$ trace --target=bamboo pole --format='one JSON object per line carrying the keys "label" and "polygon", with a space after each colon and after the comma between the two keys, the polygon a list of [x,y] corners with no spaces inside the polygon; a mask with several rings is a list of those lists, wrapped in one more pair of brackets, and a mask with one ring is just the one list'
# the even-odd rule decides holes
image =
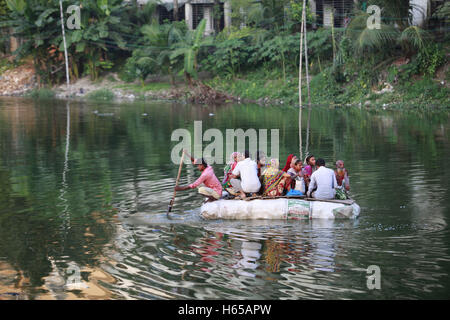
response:
{"label": "bamboo pole", "polygon": [[[307,123],[306,142],[305,153],[305,157],[307,157],[309,152],[309,133],[310,127],[311,105],[310,87],[309,68],[308,54],[307,37],[306,15],[306,8],[304,8],[303,13],[303,18],[305,22],[304,25],[304,39],[305,61],[306,81],[307,85],[308,105],[308,118]],[[302,159],[303,161],[303,158],[299,158]]]}
{"label": "bamboo pole", "polygon": [[331,11],[331,25],[332,37],[333,55],[333,64],[336,58],[336,45],[335,41],[334,24],[334,7]]}
{"label": "bamboo pole", "polygon": [[306,80],[307,86],[308,102],[308,106],[311,107],[310,88],[309,69],[308,55],[307,38],[306,18],[306,12],[305,8],[303,13],[305,22],[304,25],[304,42],[305,62]]}
{"label": "bamboo pole", "polygon": [[[183,164],[185,152],[183,151],[180,162],[178,173],[176,181],[175,187],[177,187],[179,183],[181,172]],[[167,216],[169,216],[169,215],[172,210],[174,203],[177,191],[175,190],[174,189],[174,193],[171,201],[170,202],[168,207]]]}
{"label": "bamboo pole", "polygon": [[304,23],[305,25],[304,16],[303,12],[304,13],[306,6],[306,0],[303,0],[303,9],[301,22],[300,39],[300,51],[299,72],[299,151],[300,159],[303,159],[302,140],[302,74],[303,52],[303,41]]}
{"label": "bamboo pole", "polygon": [[301,159],[306,161],[307,156],[308,158],[309,152],[309,148],[310,132],[310,128],[311,110],[311,104],[308,109],[307,127],[306,141],[305,152],[305,159]]}
{"label": "bamboo pole", "polygon": [[65,60],[66,78],[67,88],[69,91],[70,87],[69,68],[68,60],[68,56],[66,40],[65,33],[64,19],[63,12],[62,0],[59,1],[60,7],[61,23],[63,42],[64,46]]}

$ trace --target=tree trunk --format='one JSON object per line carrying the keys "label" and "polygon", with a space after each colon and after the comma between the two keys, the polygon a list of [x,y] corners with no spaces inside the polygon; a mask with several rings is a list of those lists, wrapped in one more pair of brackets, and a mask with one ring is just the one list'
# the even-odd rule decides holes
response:
{"label": "tree trunk", "polygon": [[178,21],[178,11],[179,9],[178,4],[178,0],[174,0],[173,3],[173,19],[174,21]]}
{"label": "tree trunk", "polygon": [[193,86],[193,82],[191,74],[190,74],[187,72],[185,72],[185,77],[188,83],[189,87],[192,87]]}
{"label": "tree trunk", "polygon": [[175,85],[175,76],[171,67],[169,67],[168,72],[170,76],[170,82],[172,87],[176,86]]}
{"label": "tree trunk", "polygon": [[[11,54],[18,49],[19,45],[18,43],[18,39],[16,37],[12,36],[10,36],[10,52]],[[13,33],[12,28],[10,31],[11,35]]]}
{"label": "tree trunk", "polygon": [[220,0],[214,0],[213,12],[214,26],[215,32],[216,34],[220,32],[221,11],[220,8]]}

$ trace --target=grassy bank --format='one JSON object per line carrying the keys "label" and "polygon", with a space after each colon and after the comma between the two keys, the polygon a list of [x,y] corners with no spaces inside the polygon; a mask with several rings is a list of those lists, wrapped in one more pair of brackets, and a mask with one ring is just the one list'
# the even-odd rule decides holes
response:
{"label": "grassy bank", "polygon": [[[95,82],[87,78],[81,79],[71,85],[72,97],[94,101],[110,101],[122,99],[133,100],[174,100],[195,102],[198,95],[204,100],[199,103],[213,103],[218,91],[236,99],[222,98],[222,102],[237,100],[265,105],[298,105],[298,71],[292,69],[284,73],[279,69],[261,67],[249,71],[231,74],[202,76],[201,82],[214,89],[206,92],[199,87],[189,87],[182,77],[177,77],[176,87],[172,85],[168,77],[154,78],[144,83],[140,81],[126,82],[118,78],[116,73],[105,72]],[[446,63],[431,75],[419,75],[410,71],[414,66],[413,62],[398,66],[390,64],[374,72],[369,70],[373,67],[369,64],[357,67],[347,66],[347,71],[336,70],[331,62],[322,62],[322,66],[311,65],[310,89],[312,105],[348,105],[370,107],[399,108],[448,107],[450,103],[450,63]],[[59,98],[67,96],[64,85],[27,91],[24,95],[37,99]],[[303,104],[307,105],[306,79],[303,79]],[[10,65],[9,70],[16,70]]]}
{"label": "grassy bank", "polygon": [[[450,91],[449,87],[450,79],[449,71],[443,73],[446,78],[442,79],[427,77],[415,77],[410,79],[398,80],[393,84],[387,81],[379,86],[368,86],[361,77],[357,77],[343,84],[339,84],[332,80],[328,72],[322,72],[311,77],[310,88],[312,105],[346,105],[372,107],[406,108],[441,107],[447,108],[450,104]],[[250,72],[238,74],[233,77],[221,77],[217,76],[202,81],[216,91],[222,92],[243,102],[252,102],[264,105],[298,105],[298,80],[296,75],[286,75],[286,80],[275,71],[257,70]],[[174,87],[168,82],[154,82],[143,85],[139,83],[116,82],[112,85],[101,82],[91,83],[91,90],[83,95],[77,95],[76,98],[94,101],[111,101],[125,97],[132,100],[184,100],[189,94],[193,95],[195,90],[185,84],[179,83]],[[25,95],[37,99],[58,97],[58,88],[51,89],[47,88],[32,90]],[[307,90],[305,85],[303,89],[303,104],[307,106]]]}
{"label": "grassy bank", "polygon": [[[450,75],[448,71],[444,73],[444,79],[434,78],[426,76],[403,79],[397,76],[391,79],[387,70],[380,72],[387,75],[385,80],[378,85],[371,85],[364,74],[358,75],[340,84],[333,79],[328,69],[311,77],[310,85],[311,101],[312,105],[353,105],[403,107],[435,106],[448,107],[450,103],[450,91],[449,87]],[[242,74],[239,74],[232,78],[218,76],[208,81],[209,85],[218,90],[227,92],[244,100],[250,100],[261,103],[270,104],[283,104],[298,105],[298,82],[297,75],[287,75],[286,80],[274,71],[258,70]],[[303,104],[307,104],[307,89],[305,84],[302,90]]]}
{"label": "grassy bank", "polygon": [[154,92],[152,91],[170,90],[172,86],[168,83],[162,82],[151,82],[153,83],[143,84],[145,85],[137,84],[132,84],[126,83],[117,85],[112,88],[115,89],[120,89],[124,90],[131,91],[137,94],[142,94],[149,91]]}

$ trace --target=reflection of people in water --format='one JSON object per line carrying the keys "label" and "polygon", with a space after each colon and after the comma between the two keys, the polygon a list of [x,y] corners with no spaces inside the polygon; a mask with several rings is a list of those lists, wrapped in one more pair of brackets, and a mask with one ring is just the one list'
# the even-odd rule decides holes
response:
{"label": "reflection of people in water", "polygon": [[[268,239],[264,236],[272,233],[274,230],[267,231],[260,235],[259,239],[267,239],[263,241],[250,239],[246,241],[241,238],[242,230],[233,228],[215,227],[211,228],[217,232],[221,232],[226,235],[230,236],[228,243],[233,251],[233,259],[237,254],[238,258],[232,262],[231,266],[239,276],[256,277],[257,273],[252,270],[265,270],[267,279],[277,280],[279,276],[283,277],[294,274],[316,270],[330,272],[334,272],[336,268],[336,251],[334,231],[334,221],[330,220],[324,221],[312,221],[310,225],[311,229],[307,228],[310,232],[304,234],[292,233],[288,231],[282,234],[282,237],[275,236]],[[217,241],[217,245],[227,246],[223,238],[221,241]],[[253,236],[259,232],[251,228]],[[271,277],[271,274],[278,274],[278,276]],[[238,234],[238,237],[234,237],[233,234]],[[205,254],[204,248],[201,253]],[[280,232],[278,228],[276,233]],[[286,230],[293,230],[289,228]]]}
{"label": "reflection of people in water", "polygon": [[244,269],[251,269],[256,270],[259,265],[258,260],[260,259],[261,255],[260,251],[262,246],[259,242],[242,241],[241,248],[242,259],[241,259],[233,266],[236,270],[239,275],[251,277],[257,276],[253,273],[245,271]]}
{"label": "reflection of people in water", "polygon": [[285,262],[291,265],[291,267],[287,268],[287,271],[293,272],[297,272],[302,271],[297,267],[301,265],[304,270],[308,265],[308,256],[311,250],[310,242],[306,241],[303,245],[297,244],[293,245],[288,242],[282,241],[284,242],[277,241],[273,239],[268,239],[265,243],[265,259],[266,265],[265,269],[269,272],[279,272],[281,263]]}
{"label": "reflection of people in water", "polygon": [[[195,253],[201,255],[200,261],[212,264],[216,262],[214,257],[219,255],[218,249],[222,247],[224,242],[223,239],[223,233],[216,232],[214,238],[209,237],[205,238],[201,238],[200,247],[191,247],[191,250]],[[209,272],[211,270],[207,268],[202,267],[201,270]]]}
{"label": "reflection of people in water", "polygon": [[267,239],[265,243],[265,259],[266,265],[265,270],[269,272],[278,272],[280,271],[280,267],[281,257],[283,253],[281,243],[279,243],[271,239]]}
{"label": "reflection of people in water", "polygon": [[336,254],[336,245],[334,231],[334,221],[325,219],[317,219],[317,221],[312,221],[312,226],[316,232],[317,237],[311,237],[312,252],[311,253],[311,261],[310,263],[315,270],[331,272],[335,271],[336,264],[335,260]]}

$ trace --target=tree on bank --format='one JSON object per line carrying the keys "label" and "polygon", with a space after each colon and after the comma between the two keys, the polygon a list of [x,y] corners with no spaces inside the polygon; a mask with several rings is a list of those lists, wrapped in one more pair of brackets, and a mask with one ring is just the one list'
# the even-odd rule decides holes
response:
{"label": "tree on bank", "polygon": [[5,28],[5,22],[8,18],[8,13],[9,10],[7,5],[6,0],[0,0],[0,55],[2,54],[6,54],[8,50],[8,47],[9,33],[7,28]]}
{"label": "tree on bank", "polygon": [[186,80],[190,86],[193,84],[193,78],[197,77],[198,63],[197,57],[201,48],[212,44],[212,38],[210,37],[205,38],[204,34],[206,26],[206,20],[203,18],[195,30],[187,30],[184,35],[177,33],[175,42],[172,46],[173,51],[170,56],[170,58],[175,64],[178,59],[182,58],[184,62],[181,72],[185,75]]}
{"label": "tree on bank", "polygon": [[[89,74],[93,80],[97,79],[101,69],[111,67],[107,57],[114,54],[117,50],[126,50],[126,42],[124,35],[131,32],[131,25],[128,21],[128,9],[122,0],[86,0],[81,3],[81,29],[66,29],[66,36],[69,55],[70,72],[73,79],[78,78],[82,73]],[[13,35],[24,40],[16,52],[18,59],[31,55],[33,58],[36,71],[40,83],[49,84],[59,83],[64,76],[64,63],[62,55],[63,45],[59,7],[59,1],[55,0],[44,1],[36,0],[7,0],[8,7],[11,11],[9,25],[13,31]],[[70,4],[69,0],[64,2],[64,12]]]}

